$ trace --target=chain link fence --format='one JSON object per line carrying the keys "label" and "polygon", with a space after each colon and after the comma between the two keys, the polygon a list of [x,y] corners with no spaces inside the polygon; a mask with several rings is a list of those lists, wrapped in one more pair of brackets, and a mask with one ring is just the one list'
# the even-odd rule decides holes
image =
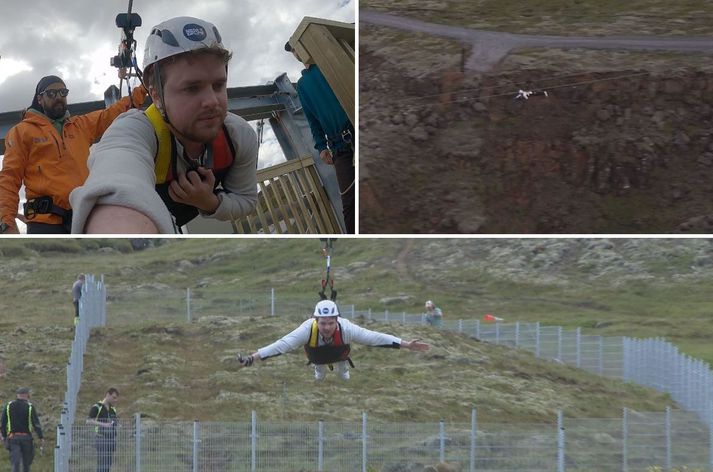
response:
{"label": "chain link fence", "polygon": [[[265,471],[401,471],[446,462],[463,471],[619,471],[645,471],[657,467],[667,470],[684,466],[692,470],[710,470],[711,438],[707,428],[689,412],[668,410],[657,413],[642,413],[625,410],[619,419],[567,419],[559,412],[555,424],[478,424],[476,410],[471,411],[471,423],[381,423],[364,415],[361,422],[258,422],[254,411],[250,422],[238,423],[148,421],[138,416],[121,422],[115,438],[116,451],[113,455],[113,471],[151,472],[202,471],[220,472]],[[97,436],[92,426],[74,425],[70,471],[88,472],[96,470],[98,460],[107,460],[96,446]]]}

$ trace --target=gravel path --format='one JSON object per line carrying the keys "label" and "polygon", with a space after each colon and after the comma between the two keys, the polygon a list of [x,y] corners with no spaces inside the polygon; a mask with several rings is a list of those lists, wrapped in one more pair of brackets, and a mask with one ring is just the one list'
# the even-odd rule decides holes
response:
{"label": "gravel path", "polygon": [[622,49],[677,51],[687,53],[713,53],[713,37],[672,37],[650,36],[622,36],[600,37],[529,35],[479,30],[425,22],[413,19],[362,9],[359,13],[360,22],[452,38],[473,45],[472,53],[466,62],[466,68],[479,72],[489,71],[510,53],[513,49],[538,47],[557,48]]}

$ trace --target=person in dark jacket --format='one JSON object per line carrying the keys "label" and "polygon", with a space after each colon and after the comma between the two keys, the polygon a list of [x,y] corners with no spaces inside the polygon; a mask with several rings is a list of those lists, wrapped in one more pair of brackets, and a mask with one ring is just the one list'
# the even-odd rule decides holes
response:
{"label": "person in dark jacket", "polygon": [[44,439],[36,408],[29,402],[30,388],[22,387],[16,390],[17,396],[16,400],[11,401],[4,405],[0,419],[0,432],[3,442],[10,453],[12,472],[30,472],[30,467],[33,461],[35,453],[34,449],[33,432],[35,432],[41,441],[41,447],[44,447]]}
{"label": "person in dark jacket", "polygon": [[107,391],[103,400],[94,404],[91,408],[86,423],[95,425],[97,460],[97,472],[108,472],[111,468],[116,448],[116,437],[118,422],[117,412],[115,406],[118,401],[119,393],[116,388],[109,388]]}

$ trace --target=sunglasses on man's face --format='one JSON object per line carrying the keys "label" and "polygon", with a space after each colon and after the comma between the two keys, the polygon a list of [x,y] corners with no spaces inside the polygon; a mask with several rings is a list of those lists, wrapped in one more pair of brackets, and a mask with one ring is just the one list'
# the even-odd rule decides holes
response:
{"label": "sunglasses on man's face", "polygon": [[61,97],[65,97],[69,94],[69,90],[65,88],[63,89],[48,89],[41,93],[39,94],[42,95],[46,95],[48,98],[53,99],[59,94]]}

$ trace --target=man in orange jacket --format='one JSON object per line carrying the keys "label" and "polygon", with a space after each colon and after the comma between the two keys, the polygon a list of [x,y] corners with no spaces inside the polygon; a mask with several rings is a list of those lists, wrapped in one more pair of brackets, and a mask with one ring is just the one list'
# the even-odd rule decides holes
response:
{"label": "man in orange jacket", "polygon": [[33,101],[20,123],[11,129],[6,136],[6,150],[0,173],[0,233],[18,233],[16,222],[20,188],[24,182],[26,189],[27,203],[23,206],[29,234],[69,234],[71,230],[71,213],[69,194],[75,188],[83,184],[88,175],[87,161],[91,144],[98,141],[115,118],[132,107],[141,107],[147,95],[143,87],[134,88],[131,99],[126,97],[104,110],[100,110],[79,116],[70,116],[67,107],[67,96],[69,92],[63,80],[56,76],[46,76],[38,83]]}

